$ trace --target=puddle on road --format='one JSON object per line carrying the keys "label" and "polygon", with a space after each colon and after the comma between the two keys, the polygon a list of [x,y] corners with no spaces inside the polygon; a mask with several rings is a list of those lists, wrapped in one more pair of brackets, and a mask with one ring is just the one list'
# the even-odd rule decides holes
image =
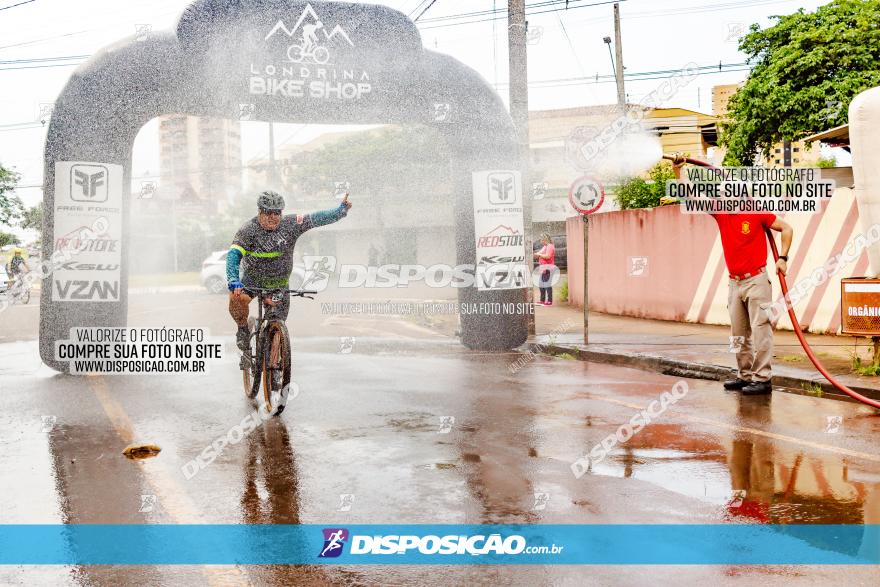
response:
{"label": "puddle on road", "polygon": [[[590,474],[613,477],[637,479],[716,506],[719,518],[728,521],[776,524],[868,524],[880,522],[880,477],[840,456],[816,454],[776,444],[768,439],[739,437],[724,440],[708,435],[696,435],[676,425],[664,425],[661,433],[648,427],[626,445],[618,446],[601,461],[593,464]],[[664,448],[677,443],[670,441],[671,435],[686,440],[687,448]]]}

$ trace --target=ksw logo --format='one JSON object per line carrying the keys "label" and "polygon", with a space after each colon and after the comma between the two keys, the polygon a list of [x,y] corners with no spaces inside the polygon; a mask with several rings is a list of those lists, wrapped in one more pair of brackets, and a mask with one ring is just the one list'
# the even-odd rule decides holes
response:
{"label": "ksw logo", "polygon": [[71,179],[70,196],[73,201],[98,202],[106,202],[108,198],[108,192],[107,183],[109,174],[108,170],[105,166],[97,165],[80,165],[71,166]]}
{"label": "ksw logo", "polygon": [[349,537],[349,530],[342,528],[326,528],[322,530],[324,538],[323,548],[317,557],[322,558],[334,558],[338,557],[342,554],[344,545]]}
{"label": "ksw logo", "polygon": [[[293,38],[297,33],[300,40],[299,45],[295,42],[287,48],[287,57],[289,61],[296,63],[310,63],[322,65],[328,63],[330,56],[330,50],[325,46],[338,36],[353,47],[353,43],[344,29],[337,23],[328,34],[326,27],[310,4],[307,5],[291,30],[286,27],[283,20],[277,22],[263,40],[267,40],[277,33],[282,32],[289,37]],[[319,31],[323,37],[319,37]]]}
{"label": "ksw logo", "polygon": [[113,281],[65,280],[67,281],[54,280],[56,298],[53,299],[64,301],[117,301],[119,298],[119,281]]}
{"label": "ksw logo", "polygon": [[488,175],[489,202],[493,204],[511,204],[516,202],[515,185],[514,174],[509,172],[503,172],[499,173],[493,173]]}
{"label": "ksw logo", "polygon": [[120,265],[118,264],[99,264],[85,263],[69,262],[64,264],[59,268],[72,271],[114,271],[119,269]]}
{"label": "ksw logo", "polygon": [[504,256],[493,255],[489,256],[482,256],[479,263],[481,265],[490,265],[504,263],[522,263],[526,260],[524,256]]}

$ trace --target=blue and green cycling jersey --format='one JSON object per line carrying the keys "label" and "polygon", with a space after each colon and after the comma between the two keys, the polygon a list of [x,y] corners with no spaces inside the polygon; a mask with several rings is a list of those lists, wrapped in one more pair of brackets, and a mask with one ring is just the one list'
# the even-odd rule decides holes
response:
{"label": "blue and green cycling jersey", "polygon": [[294,246],[298,237],[312,228],[333,223],[344,217],[347,213],[345,206],[341,204],[337,208],[305,214],[291,214],[283,216],[277,230],[270,231],[263,228],[256,217],[246,222],[237,232],[227,256],[226,271],[228,284],[239,281],[246,287],[267,288],[284,288],[288,286],[290,275],[292,271]]}

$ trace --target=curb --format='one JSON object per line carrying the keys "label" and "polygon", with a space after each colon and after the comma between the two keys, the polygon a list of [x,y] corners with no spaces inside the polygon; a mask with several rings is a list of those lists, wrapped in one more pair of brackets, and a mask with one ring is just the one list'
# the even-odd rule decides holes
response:
{"label": "curb", "polygon": [[[736,369],[712,364],[697,363],[678,360],[660,356],[641,353],[627,354],[607,350],[591,349],[548,344],[543,346],[542,353],[551,355],[569,354],[582,361],[599,363],[632,368],[686,378],[713,380],[721,380],[735,375]],[[771,380],[773,385],[786,392],[813,397],[820,397],[855,403],[860,403],[835,388],[826,380],[817,374],[818,379],[812,379],[783,375],[774,375]],[[880,390],[849,385],[850,389],[871,399],[880,400]],[[817,386],[821,388],[821,395],[814,390]]]}

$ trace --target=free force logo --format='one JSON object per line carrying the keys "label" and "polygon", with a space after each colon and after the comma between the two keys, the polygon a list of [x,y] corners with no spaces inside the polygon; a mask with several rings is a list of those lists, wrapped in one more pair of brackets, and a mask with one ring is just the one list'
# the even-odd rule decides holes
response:
{"label": "free force logo", "polygon": [[106,202],[108,198],[108,189],[107,185],[109,173],[106,166],[77,164],[71,167],[70,197],[72,201],[91,202]]}
{"label": "free force logo", "polygon": [[515,179],[513,174],[508,172],[501,172],[499,173],[493,173],[488,176],[489,202],[496,205],[511,204],[516,203],[516,195],[514,190],[515,184]]}
{"label": "free force logo", "polygon": [[322,530],[324,541],[322,549],[318,556],[321,558],[334,558],[338,557],[342,554],[344,544],[349,540],[349,531],[344,528],[326,528]]}

